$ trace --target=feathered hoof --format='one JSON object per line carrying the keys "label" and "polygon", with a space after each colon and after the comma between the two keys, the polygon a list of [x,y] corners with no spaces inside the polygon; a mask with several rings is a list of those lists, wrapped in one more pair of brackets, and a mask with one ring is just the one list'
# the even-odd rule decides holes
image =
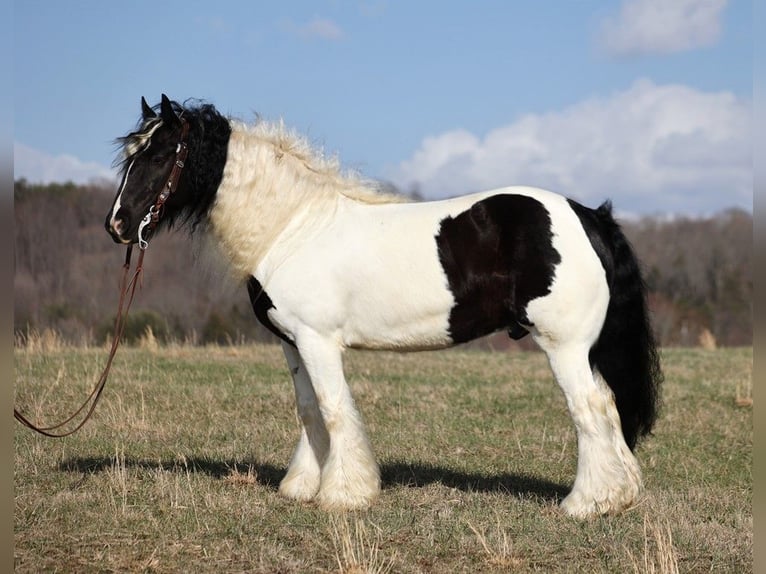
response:
{"label": "feathered hoof", "polygon": [[320,491],[316,498],[321,507],[327,510],[352,510],[368,508],[378,496],[379,491],[372,493],[339,493],[341,492],[325,493]]}
{"label": "feathered hoof", "polygon": [[348,510],[368,508],[380,493],[380,479],[376,472],[365,480],[359,480],[354,483],[345,482],[341,483],[323,479],[322,484],[316,498],[320,506],[328,510]]}
{"label": "feathered hoof", "polygon": [[309,476],[306,472],[294,473],[289,472],[280,483],[279,490],[279,494],[287,498],[304,502],[309,501],[315,498],[319,490],[320,482],[319,476]]}
{"label": "feathered hoof", "polygon": [[560,504],[561,508],[570,516],[579,519],[586,519],[603,515],[615,515],[633,506],[638,498],[641,488],[637,486],[631,486],[630,488],[614,491],[601,493],[597,495],[586,495],[573,490]]}

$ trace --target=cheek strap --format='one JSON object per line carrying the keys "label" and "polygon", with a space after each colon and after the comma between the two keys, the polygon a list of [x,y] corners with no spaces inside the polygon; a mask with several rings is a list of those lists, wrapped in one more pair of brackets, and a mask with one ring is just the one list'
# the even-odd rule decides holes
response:
{"label": "cheek strap", "polygon": [[181,175],[188,153],[188,147],[186,141],[189,129],[189,123],[181,117],[182,127],[181,141],[177,144],[175,161],[170,174],[163,188],[159,194],[156,200],[142,220],[139,226],[138,233],[138,241],[139,247],[143,252],[148,246],[148,237],[144,239],[144,232],[148,226],[148,232],[153,231],[159,222],[162,209],[166,201],[175,190]]}

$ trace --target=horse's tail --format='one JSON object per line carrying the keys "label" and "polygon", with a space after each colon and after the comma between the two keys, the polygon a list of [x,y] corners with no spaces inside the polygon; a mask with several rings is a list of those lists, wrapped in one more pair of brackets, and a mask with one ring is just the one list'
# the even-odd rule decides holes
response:
{"label": "horse's tail", "polygon": [[659,400],[660,385],[663,378],[656,344],[650,322],[646,299],[646,288],[637,259],[630,244],[612,215],[612,203],[606,202],[595,210],[570,202],[582,222],[588,236],[605,269],[610,295],[606,316],[599,337],[590,351],[589,358],[592,369],[601,375],[613,392],[626,444],[633,450],[639,438],[646,435],[651,431],[656,419]]}

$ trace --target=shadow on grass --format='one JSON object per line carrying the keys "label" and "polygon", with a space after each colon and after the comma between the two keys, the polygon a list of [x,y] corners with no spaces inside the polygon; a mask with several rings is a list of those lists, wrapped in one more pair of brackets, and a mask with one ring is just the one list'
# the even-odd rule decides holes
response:
{"label": "shadow on grass", "polygon": [[524,496],[533,496],[550,501],[560,501],[570,491],[567,486],[529,475],[513,473],[489,474],[467,472],[444,467],[415,462],[394,461],[386,463],[381,466],[382,483],[384,488],[399,486],[420,488],[433,484],[440,484],[463,491],[472,492],[500,492],[519,497]]}
{"label": "shadow on grass", "polygon": [[[222,479],[235,474],[254,474],[257,483],[275,490],[286,471],[286,467],[279,467],[266,463],[260,463],[252,461],[220,461],[211,459],[191,457],[180,460],[160,461],[134,458],[126,456],[124,460],[124,467],[148,470],[161,470],[171,472],[188,472],[205,474],[217,479]],[[64,460],[58,465],[58,469],[62,471],[87,473],[96,473],[112,468],[115,464],[115,457],[75,457]]]}
{"label": "shadow on grass", "polygon": [[[434,484],[440,484],[468,492],[500,492],[519,497],[533,496],[550,501],[560,501],[569,490],[566,486],[529,475],[511,473],[493,474],[470,473],[424,463],[396,461],[381,464],[381,481],[384,489],[400,486],[418,488]],[[129,468],[175,472],[187,472],[202,473],[217,479],[222,479],[234,474],[254,474],[257,484],[276,490],[287,469],[281,466],[251,461],[222,461],[203,458],[191,458],[169,461],[145,460],[125,457],[124,465]],[[112,467],[115,463],[114,457],[74,457],[61,462],[58,467],[61,471],[89,474],[101,472]]]}

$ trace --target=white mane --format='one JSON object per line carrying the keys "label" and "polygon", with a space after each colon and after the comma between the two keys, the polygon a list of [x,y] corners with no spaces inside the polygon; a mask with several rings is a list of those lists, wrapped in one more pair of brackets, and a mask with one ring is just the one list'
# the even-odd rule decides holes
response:
{"label": "white mane", "polygon": [[223,176],[210,217],[214,232],[232,263],[236,274],[242,277],[251,275],[260,261],[290,224],[300,220],[301,230],[309,230],[334,214],[338,202],[344,198],[366,204],[382,204],[408,201],[404,196],[381,192],[375,183],[364,179],[352,172],[342,172],[336,157],[328,158],[320,151],[311,146],[307,139],[286,128],[282,122],[259,121],[254,124],[230,121],[232,130],[229,140],[227,158]]}
{"label": "white mane", "polygon": [[253,124],[231,122],[233,130],[247,133],[250,137],[273,147],[275,160],[279,163],[287,157],[291,169],[304,170],[303,177],[309,177],[322,187],[329,186],[342,195],[364,203],[375,204],[401,202],[407,201],[406,197],[381,191],[379,186],[376,182],[363,178],[355,172],[343,170],[336,156],[326,156],[323,151],[312,146],[307,138],[285,126],[283,121],[271,122],[260,120]]}

